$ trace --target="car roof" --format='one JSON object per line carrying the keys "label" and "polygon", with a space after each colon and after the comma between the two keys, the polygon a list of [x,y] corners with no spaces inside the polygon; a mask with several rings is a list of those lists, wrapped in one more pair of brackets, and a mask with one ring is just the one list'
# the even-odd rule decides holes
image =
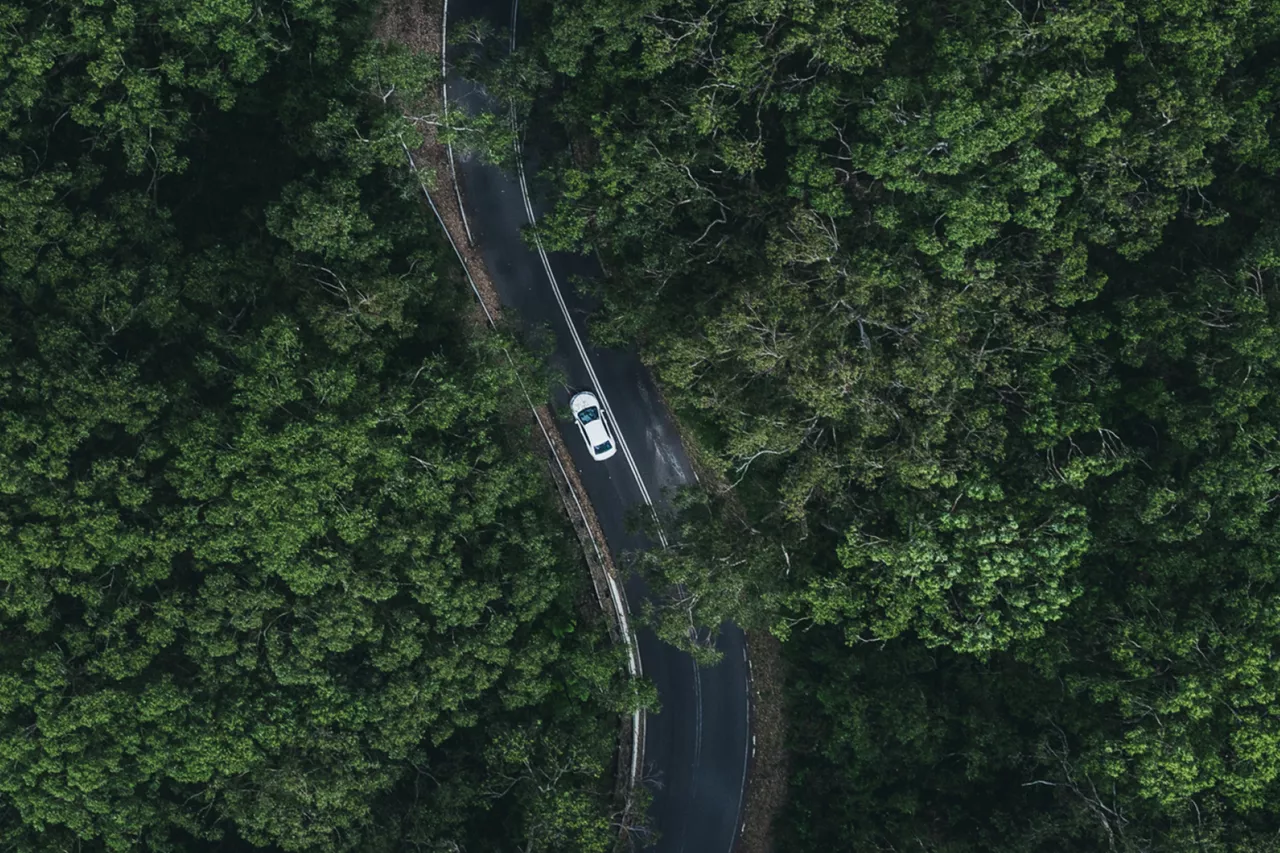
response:
{"label": "car roof", "polygon": [[611,438],[601,419],[597,419],[583,425],[583,426],[592,445],[597,445],[607,440],[611,441]]}

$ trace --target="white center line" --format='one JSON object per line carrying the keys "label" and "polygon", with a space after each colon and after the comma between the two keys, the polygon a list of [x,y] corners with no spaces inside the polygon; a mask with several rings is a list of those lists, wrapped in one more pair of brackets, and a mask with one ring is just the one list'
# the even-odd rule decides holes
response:
{"label": "white center line", "polygon": [[[668,547],[668,541],[663,530],[656,508],[623,434],[620,422],[612,414],[612,409],[572,317],[568,309],[537,230],[537,222],[528,191],[523,162],[522,147],[518,137],[514,142],[518,178],[527,218],[533,227],[532,232],[535,246],[551,286],[554,295],[567,325],[576,348],[592,381],[594,388],[616,431],[618,442],[641,494],[653,517],[658,538],[664,549]],[[510,51],[515,51],[516,23],[519,0],[513,0],[511,16]],[[512,124],[515,128],[514,107],[512,113]]]}

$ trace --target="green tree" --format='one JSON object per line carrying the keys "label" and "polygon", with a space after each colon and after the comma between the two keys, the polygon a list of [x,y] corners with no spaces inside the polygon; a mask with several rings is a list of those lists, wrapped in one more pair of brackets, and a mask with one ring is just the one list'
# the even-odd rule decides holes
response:
{"label": "green tree", "polygon": [[1271,63],[1280,32],[1276,2],[885,3],[593,1],[539,5],[527,18],[549,84],[523,92],[532,127],[556,126],[541,154],[552,167],[558,207],[540,228],[549,245],[598,253],[607,274],[594,284],[597,341],[638,344],[708,468],[705,490],[677,501],[678,547],[639,560],[666,599],[653,620],[673,642],[730,618],[788,637],[797,793],[785,826],[787,850],[1268,850],[1277,843],[1274,717],[1275,495],[1275,241],[1277,77]]}
{"label": "green tree", "polygon": [[[617,714],[639,701],[599,623],[568,632],[586,595],[584,571],[527,435],[523,394],[495,339],[470,335],[470,298],[422,211],[403,153],[420,142],[415,125],[381,86],[400,80],[406,100],[427,59],[368,41],[368,4],[87,3],[0,5],[0,600],[0,850],[180,850],[256,847],[288,851],[512,848],[600,851],[612,846],[608,765]],[[537,782],[494,791],[508,732],[523,733],[521,767],[535,781],[565,772],[553,790]]]}

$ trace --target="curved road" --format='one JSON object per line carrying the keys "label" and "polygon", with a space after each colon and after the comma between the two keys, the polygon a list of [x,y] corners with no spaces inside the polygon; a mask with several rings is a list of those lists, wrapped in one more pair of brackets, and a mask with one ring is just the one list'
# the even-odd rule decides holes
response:
{"label": "curved road", "polygon": [[[551,360],[571,385],[557,393],[555,403],[566,405],[570,390],[594,389],[601,395],[623,450],[605,463],[594,463],[572,423],[559,425],[613,554],[662,546],[628,528],[627,517],[651,502],[661,505],[665,491],[690,482],[693,470],[667,413],[659,402],[651,378],[634,351],[601,350],[587,342],[584,322],[592,307],[569,283],[574,276],[597,277],[601,271],[593,261],[579,256],[532,251],[521,238],[521,231],[546,204],[526,196],[521,179],[475,160],[458,157],[457,174],[465,196],[470,231],[505,306],[529,328],[550,331]],[[658,853],[731,853],[741,821],[750,741],[748,676],[744,637],[738,628],[726,625],[718,644],[725,657],[716,667],[698,667],[688,655],[658,640],[647,628],[637,631],[644,674],[656,684],[661,704],[660,712],[648,714],[645,735],[645,775],[655,783],[650,825],[659,833]],[[486,18],[498,29],[514,27],[517,0],[449,0],[447,26],[468,18]],[[449,102],[469,110],[484,109],[488,100],[482,90],[450,72],[446,83]],[[626,589],[634,603],[647,595],[641,580],[632,578]],[[525,159],[527,174],[533,174],[534,164]]]}

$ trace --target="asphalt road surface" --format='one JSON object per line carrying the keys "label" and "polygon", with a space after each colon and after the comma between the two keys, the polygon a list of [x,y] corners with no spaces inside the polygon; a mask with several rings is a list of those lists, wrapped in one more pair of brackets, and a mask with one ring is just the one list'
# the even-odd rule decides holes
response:
{"label": "asphalt road surface", "polygon": [[[566,387],[558,390],[554,403],[565,406],[572,391],[593,390],[602,398],[621,451],[603,464],[593,461],[575,426],[566,420],[559,425],[613,554],[662,546],[629,525],[628,516],[647,512],[646,503],[662,504],[667,492],[691,481],[693,471],[675,430],[636,352],[594,348],[586,338],[586,320],[593,306],[572,287],[573,277],[598,277],[600,269],[590,258],[554,253],[544,257],[521,240],[521,231],[547,206],[534,197],[528,207],[519,177],[454,153],[464,195],[469,227],[508,314],[514,314],[525,328],[547,335],[553,365],[566,377]],[[729,853],[735,845],[743,806],[750,735],[747,666],[742,631],[726,625],[718,641],[725,658],[715,667],[698,667],[686,654],[662,642],[645,628],[637,632],[644,675],[656,683],[662,708],[648,715],[645,742],[645,775],[655,782],[650,824],[658,833],[657,853]],[[448,0],[448,30],[467,18],[487,18],[500,30],[510,28],[515,16],[514,0]],[[484,91],[450,72],[447,81],[449,103],[472,111],[489,107]],[[635,578],[626,587],[633,610],[646,594],[643,584]],[[532,178],[537,165],[525,159],[526,176]]]}

